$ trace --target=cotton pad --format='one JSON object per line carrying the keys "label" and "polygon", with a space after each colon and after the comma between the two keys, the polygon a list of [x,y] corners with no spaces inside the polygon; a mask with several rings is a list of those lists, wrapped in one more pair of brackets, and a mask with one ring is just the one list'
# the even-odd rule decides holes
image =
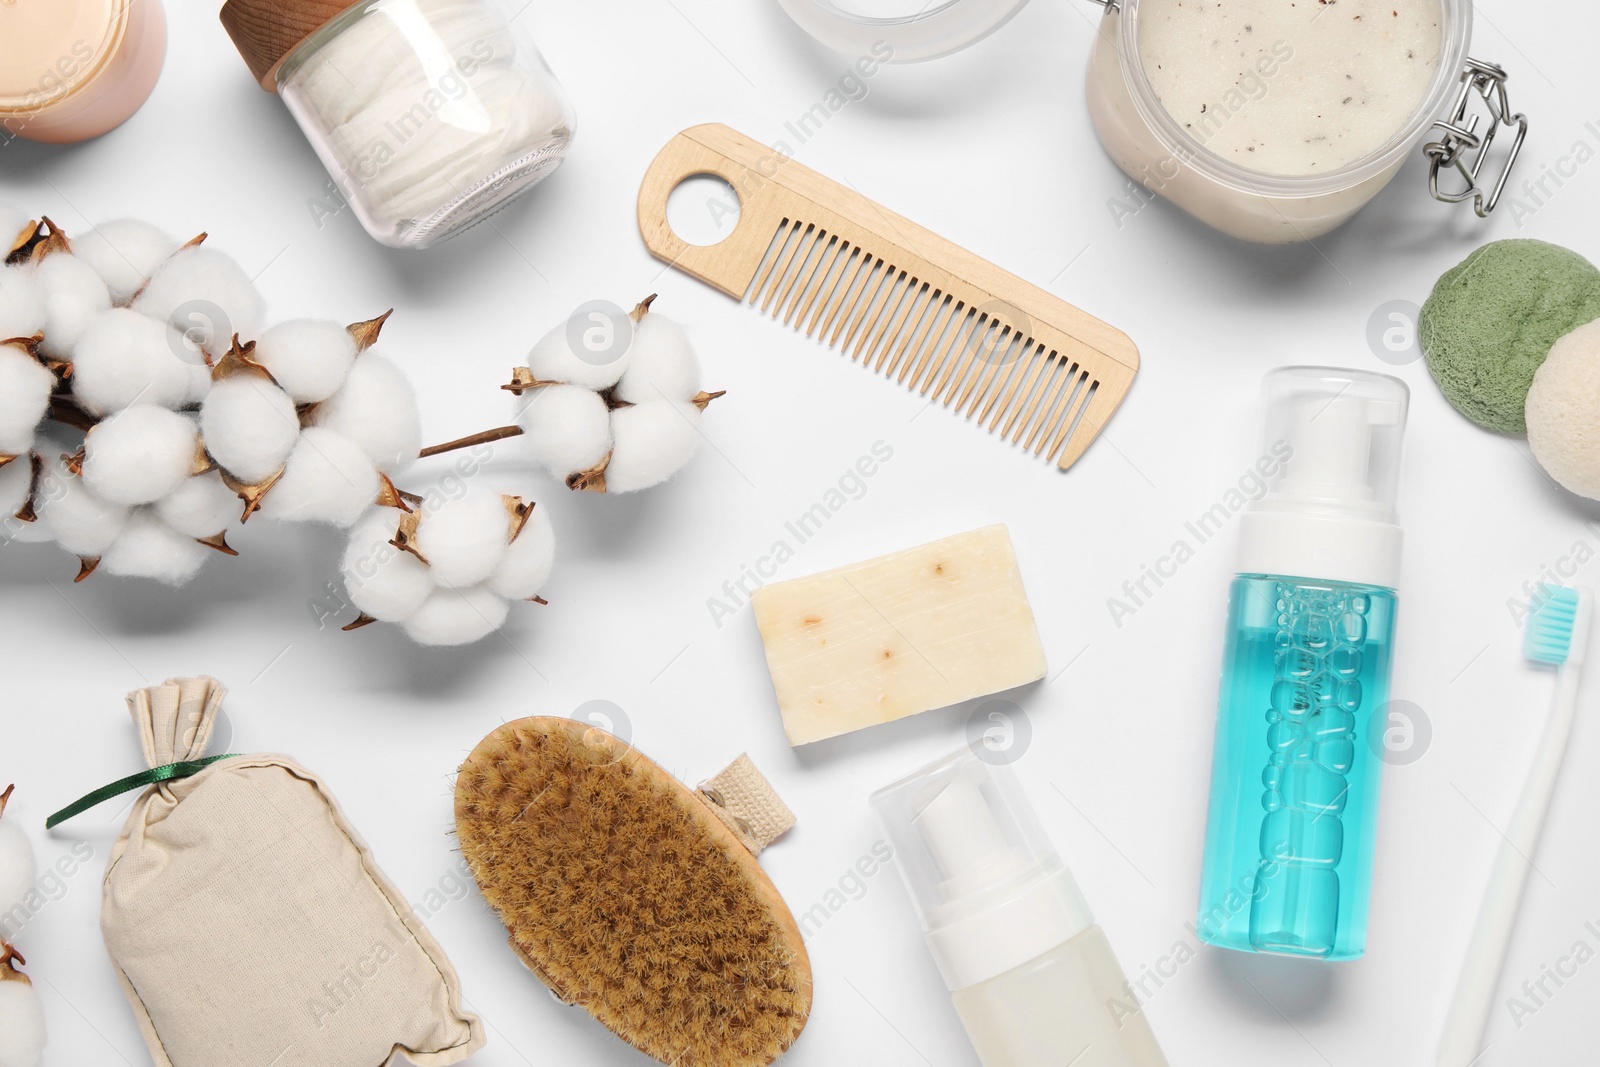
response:
{"label": "cotton pad", "polygon": [[1524,405],[1533,377],[1555,340],[1575,327],[1600,317],[1600,271],[1578,254],[1556,245],[1534,240],[1512,239],[1486,244],[1441,277],[1422,309],[1418,333],[1428,368],[1447,400],[1463,415],[1482,426],[1505,433],[1521,433],[1526,429]]}

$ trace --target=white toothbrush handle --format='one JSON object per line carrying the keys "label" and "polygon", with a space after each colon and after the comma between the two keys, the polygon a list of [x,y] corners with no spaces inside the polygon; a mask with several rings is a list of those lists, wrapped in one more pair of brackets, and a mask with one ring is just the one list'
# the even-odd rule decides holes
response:
{"label": "white toothbrush handle", "polygon": [[1555,701],[1535,759],[1514,816],[1495,857],[1486,892],[1447,1019],[1436,1067],[1468,1067],[1483,1053],[1482,1041],[1500,972],[1573,723],[1580,672],[1577,662],[1560,667]]}

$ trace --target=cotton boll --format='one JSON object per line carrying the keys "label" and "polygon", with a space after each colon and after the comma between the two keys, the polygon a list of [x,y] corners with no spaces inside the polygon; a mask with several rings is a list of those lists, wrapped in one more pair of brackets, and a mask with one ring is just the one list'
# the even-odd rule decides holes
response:
{"label": "cotton boll", "polygon": [[410,381],[398,367],[386,358],[367,351],[357,359],[342,387],[312,411],[311,423],[337,432],[355,442],[376,465],[387,474],[397,474],[414,462],[421,447],[420,419],[415,393]]}
{"label": "cotton boll", "polygon": [[44,317],[42,350],[52,358],[68,359],[91,320],[99,313],[111,309],[112,301],[106,284],[88,263],[74,255],[59,253],[47,256],[38,265],[34,274],[43,294]]}
{"label": "cotton boll", "polygon": [[0,455],[17,455],[29,449],[38,426],[48,410],[50,396],[55,384],[54,375],[22,347],[0,345]]}
{"label": "cotton boll", "polygon": [[258,374],[239,374],[214,383],[201,405],[200,430],[209,454],[227,472],[244,483],[255,484],[263,481],[282,468],[299,440],[301,432],[298,414],[293,400],[281,389]]}
{"label": "cotton boll", "polygon": [[101,569],[112,575],[149,578],[170,585],[182,585],[195,576],[212,550],[165,524],[150,508],[138,508],[131,513],[125,529],[101,558]]}
{"label": "cotton boll", "polygon": [[32,265],[19,264],[0,268],[0,340],[31,337],[42,330],[45,322],[44,295]]}
{"label": "cotton boll", "polygon": [[416,533],[416,547],[429,564],[433,578],[441,586],[460,588],[475,585],[489,577],[506,555],[511,519],[502,496],[484,491],[470,491],[459,499],[446,500],[423,514]]}
{"label": "cotton boll", "polygon": [[[9,916],[35,888],[37,873],[34,850],[17,819],[3,817],[4,801],[0,801],[0,916]],[[3,1046],[0,1046],[0,1062],[3,1062]],[[0,1025],[0,1035],[8,1032]]]}
{"label": "cotton boll", "polygon": [[427,566],[410,553],[402,551],[390,543],[398,530],[401,514],[394,509],[380,508],[370,511],[354,528],[342,559],[341,570],[346,591],[356,609],[380,621],[399,623],[414,615],[436,588]]}
{"label": "cotton boll", "polygon": [[[575,384],[595,390],[605,389],[617,383],[629,365],[631,354],[626,336],[619,336],[616,324],[599,312],[593,323],[568,320],[545,335],[530,349],[527,366],[536,380]],[[580,342],[587,337],[593,340],[582,354],[574,350],[572,333],[577,333]]]}
{"label": "cotton boll", "polygon": [[0,1067],[38,1067],[46,1041],[43,1014],[38,994],[31,984],[19,981],[0,981]]}
{"label": "cotton boll", "polygon": [[379,490],[378,472],[369,458],[355,443],[337,432],[323,428],[312,427],[305,430],[287,460],[282,478],[266,493],[260,509],[263,516],[279,521],[298,522],[322,522],[344,527],[354,524],[375,500]]}
{"label": "cotton boll", "polygon": [[99,496],[114,503],[133,505],[151,503],[175,491],[190,475],[198,452],[195,422],[183,415],[154,406],[138,405],[119,412],[96,425],[86,436],[82,474],[85,484]]}
{"label": "cotton boll", "polygon": [[518,406],[516,422],[524,431],[523,439],[534,459],[558,477],[589,469],[599,463],[612,447],[611,417],[605,401],[599,394],[582,386],[562,384],[542,387],[527,394]]}
{"label": "cotton boll", "polygon": [[687,464],[698,443],[697,423],[701,411],[693,403],[657,399],[613,412],[614,449],[604,475],[607,492],[629,492],[650,487],[664,481]]}
{"label": "cotton boll", "polygon": [[635,404],[664,397],[669,400],[688,401],[701,391],[701,375],[697,359],[683,330],[675,323],[657,313],[649,313],[636,326],[627,370],[621,377],[617,391],[618,399]]}
{"label": "cotton boll", "polygon": [[30,229],[33,220],[18,209],[8,204],[0,204],[0,261],[4,260],[17,246],[25,230]]}
{"label": "cotton boll", "polygon": [[125,306],[158,268],[179,249],[179,243],[149,223],[132,219],[121,219],[107,222],[72,240],[73,255],[89,264],[106,284],[113,302],[119,306]]}
{"label": "cotton boll", "polygon": [[12,519],[27,503],[32,484],[32,467],[30,459],[25,455],[18,458],[0,467],[0,529],[6,532],[9,537],[25,541],[29,538],[16,538],[20,526],[37,524],[25,524],[16,522]]}
{"label": "cotton boll", "polygon": [[136,310],[198,337],[205,352],[216,360],[228,351],[233,334],[249,341],[259,336],[265,316],[265,302],[243,270],[229,255],[203,245],[181,249],[159,267],[133,305]]}
{"label": "cotton boll", "polygon": [[58,455],[51,458],[42,478],[36,504],[40,524],[65,551],[81,557],[100,557],[119,537],[127,523],[130,512],[126,506],[105,500],[85,485],[83,479],[67,468],[65,460]]}
{"label": "cotton boll", "polygon": [[356,342],[344,325],[329,321],[307,320],[292,320],[270,327],[261,337],[253,354],[255,359],[269,370],[282,388],[298,403],[316,403],[327,399],[344,384],[357,356]]}
{"label": "cotton boll", "polygon": [[185,348],[178,333],[163,323],[128,309],[114,308],[96,315],[88,322],[73,351],[73,373],[70,381],[76,402],[93,415],[107,415],[139,403],[176,409],[189,401],[194,365],[185,362],[179,355]]}
{"label": "cotton boll", "polygon": [[527,600],[537,595],[548,579],[554,559],[555,540],[552,528],[542,508],[535,507],[520,532],[508,547],[503,558],[484,584],[493,592],[509,600]]}
{"label": "cotton boll", "polygon": [[220,472],[212,471],[188,478],[177,490],[154,504],[157,516],[170,527],[186,536],[197,539],[215,537],[240,519],[241,507],[239,497],[224,484]]}
{"label": "cotton boll", "polygon": [[463,589],[437,588],[422,605],[405,623],[405,632],[418,643],[437,646],[461,645],[475,641],[495,631],[505,620],[509,611],[509,603],[482,585]]}

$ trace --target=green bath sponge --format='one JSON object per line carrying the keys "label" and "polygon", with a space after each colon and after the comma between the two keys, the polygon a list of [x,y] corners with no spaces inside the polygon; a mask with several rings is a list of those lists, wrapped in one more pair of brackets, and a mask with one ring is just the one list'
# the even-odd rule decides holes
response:
{"label": "green bath sponge", "polygon": [[1556,340],[1578,326],[1600,317],[1600,272],[1582,256],[1559,246],[1535,240],[1515,239],[1488,243],[1441,277],[1422,309],[1418,335],[1428,367],[1447,400],[1466,417],[1485,427],[1506,433],[1521,433],[1526,430],[1524,403],[1534,376]]}

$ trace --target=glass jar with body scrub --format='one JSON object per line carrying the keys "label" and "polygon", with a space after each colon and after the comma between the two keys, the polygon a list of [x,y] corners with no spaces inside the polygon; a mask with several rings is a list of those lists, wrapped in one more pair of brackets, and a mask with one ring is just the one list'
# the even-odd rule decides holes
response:
{"label": "glass jar with body scrub", "polygon": [[[1088,103],[1094,126],[1113,161],[1139,185],[1227,234],[1264,244],[1310,240],[1341,225],[1385,187],[1432,127],[1442,128],[1440,140],[1428,145],[1435,196],[1450,202],[1476,198],[1480,215],[1494,208],[1505,174],[1489,193],[1477,182],[1496,129],[1512,125],[1518,132],[1504,167],[1507,174],[1526,131],[1526,119],[1508,111],[1502,71],[1466,59],[1472,16],[1471,0],[1341,0],[1337,3],[1284,4],[1270,0],[1121,0],[1108,5],[1088,66]],[[1464,116],[1471,91],[1481,95],[1491,111],[1486,131]],[[1441,167],[1457,168],[1468,185],[1465,193],[1444,193],[1437,183]]]}
{"label": "glass jar with body scrub", "polygon": [[575,125],[567,97],[536,49],[510,23],[494,0],[368,0],[352,5],[342,0],[227,0],[221,20],[262,87],[280,94],[365,229],[377,240],[394,247],[423,248],[453,236],[496,211],[549,174],[563,159]]}

